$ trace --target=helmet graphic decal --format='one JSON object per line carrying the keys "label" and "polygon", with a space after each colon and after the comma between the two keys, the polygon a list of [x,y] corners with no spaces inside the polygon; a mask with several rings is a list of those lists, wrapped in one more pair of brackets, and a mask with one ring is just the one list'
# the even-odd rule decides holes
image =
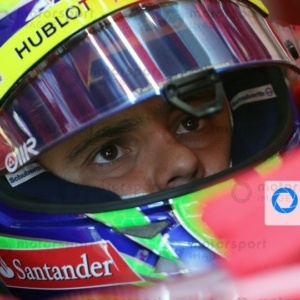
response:
{"label": "helmet graphic decal", "polygon": [[32,19],[36,17],[44,11],[48,9],[55,4],[55,0],[38,0],[29,14],[25,21],[28,22],[32,20]]}
{"label": "helmet graphic decal", "polygon": [[5,17],[9,14],[13,13],[16,10],[21,7],[22,7],[32,1],[33,0],[14,0],[12,1],[7,2],[3,3],[0,3],[0,20]]}
{"label": "helmet graphic decal", "polygon": [[6,278],[13,278],[15,275],[13,270],[9,267],[7,265],[4,260],[0,257],[0,274]]}
{"label": "helmet graphic decal", "polygon": [[52,7],[56,3],[61,0],[15,0],[13,1],[5,1],[5,3],[0,2],[0,23],[1,31],[0,42],[0,46],[2,46],[12,34],[17,32],[19,30],[25,25],[45,11]]}
{"label": "helmet graphic decal", "polygon": [[97,243],[71,246],[65,246],[61,248],[56,248],[29,250],[8,250],[0,249],[0,256],[5,257],[5,261],[1,257],[0,275],[7,286],[46,289],[56,289],[85,288],[118,284],[141,282],[143,280],[127,265],[122,257],[110,243],[105,241]]}
{"label": "helmet graphic decal", "polygon": [[268,9],[266,7],[261,0],[249,0],[249,2],[253,3],[253,4],[263,11],[264,13],[268,15],[269,13]]}
{"label": "helmet graphic decal", "polygon": [[270,84],[263,86],[244,91],[241,92],[233,98],[230,102],[230,104],[233,110],[237,109],[239,106],[249,102],[260,101],[270,99],[277,97],[271,84]]}
{"label": "helmet graphic decal", "polygon": [[217,239],[213,232],[208,228],[201,218],[203,214],[203,209],[205,209],[205,203],[211,201],[213,194],[214,196],[220,193],[220,194],[231,189],[235,181],[229,180],[206,189],[193,193],[188,196],[184,196],[173,199],[173,203],[174,211],[177,217],[189,233],[195,237],[204,245],[211,250],[223,256],[228,255],[227,250],[224,246],[221,241]]}
{"label": "helmet graphic decal", "polygon": [[35,156],[39,154],[39,152],[35,150],[36,144],[37,146],[36,139],[34,138],[29,138],[26,143],[25,143],[20,147],[16,150],[16,154],[12,152],[7,155],[5,161],[6,167],[9,172],[12,173],[16,171],[18,167],[23,165],[27,162],[28,162],[30,158],[29,154]]}
{"label": "helmet graphic decal", "polygon": [[[25,166],[20,170],[17,172],[16,172],[13,174],[6,175],[6,177],[9,183],[12,187],[14,187],[21,184],[40,174],[46,171],[47,170],[43,169],[39,164],[32,163],[34,164],[28,165],[30,166]],[[15,160],[15,156],[11,157],[12,161],[10,165],[12,166],[16,163]]]}
{"label": "helmet graphic decal", "polygon": [[[179,197],[164,203],[163,202],[143,207],[112,212],[93,214],[89,216],[113,228],[118,232],[123,232],[127,237],[153,251],[166,259],[176,263],[180,263],[182,259],[174,246],[176,242],[172,243],[172,232],[161,230],[161,232],[150,238],[144,238],[137,236],[139,231],[145,230],[145,226],[164,220],[168,220],[169,226],[175,228],[181,224],[186,231],[190,234],[203,246],[222,256],[227,254],[223,244],[217,238],[201,219],[204,203],[208,201],[211,197],[220,191],[228,190],[232,187],[233,181],[228,181],[216,187],[191,194],[190,196]],[[147,216],[149,210],[154,207],[160,207],[170,205],[169,213],[157,215],[157,220],[152,214]],[[130,233],[131,227],[136,229],[134,234]],[[180,222],[176,226],[176,219]],[[177,218],[172,217],[173,212]],[[184,264],[180,267],[184,268]]]}
{"label": "helmet graphic decal", "polygon": [[[147,215],[143,214],[143,212],[138,208],[135,208],[127,210],[121,211],[96,214],[90,215],[91,217],[104,223],[115,228],[120,231],[125,229],[129,227],[134,227],[138,229],[146,225],[150,225],[152,220],[148,219]],[[149,249],[153,250],[161,256],[176,262],[179,262],[178,258],[176,254],[169,244],[159,232],[154,237],[150,238],[144,238],[127,234],[128,237]],[[167,215],[164,219],[168,220]]]}

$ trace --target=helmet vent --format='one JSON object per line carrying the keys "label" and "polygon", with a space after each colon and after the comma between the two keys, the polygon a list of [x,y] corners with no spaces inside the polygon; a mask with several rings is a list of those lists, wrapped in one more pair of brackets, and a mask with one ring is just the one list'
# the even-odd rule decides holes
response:
{"label": "helmet vent", "polygon": [[169,226],[169,222],[165,220],[165,221],[154,222],[146,225],[139,226],[135,226],[123,228],[115,228],[114,230],[119,233],[133,236],[137,237],[150,239],[152,238]]}
{"label": "helmet vent", "polygon": [[181,263],[172,261],[163,257],[160,257],[157,263],[155,268],[155,272],[160,273],[177,273],[183,269],[183,265]]}

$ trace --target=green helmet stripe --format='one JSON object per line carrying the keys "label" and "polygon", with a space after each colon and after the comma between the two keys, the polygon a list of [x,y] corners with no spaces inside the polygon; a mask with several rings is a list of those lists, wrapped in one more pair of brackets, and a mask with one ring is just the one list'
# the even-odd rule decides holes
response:
{"label": "green helmet stripe", "polygon": [[155,278],[161,280],[167,280],[168,278],[169,277],[161,273],[156,273],[154,268],[151,266],[136,259],[129,256],[123,255],[123,257],[129,266],[136,271],[139,275],[148,277]]}
{"label": "green helmet stripe", "polygon": [[226,250],[209,227],[202,221],[203,209],[205,208],[205,204],[214,199],[219,195],[225,193],[231,189],[234,184],[234,180],[229,180],[208,188],[199,191],[188,195],[178,197],[173,199],[172,205],[174,209],[176,215],[180,222],[188,232],[192,235],[205,246],[211,250],[221,255],[226,255]]}
{"label": "green helmet stripe", "polygon": [[140,226],[150,224],[150,222],[147,218],[139,209],[135,208],[134,208],[129,209],[102,213],[98,213],[90,215],[89,214],[90,217],[108,225],[112,227],[119,228],[136,226]]}

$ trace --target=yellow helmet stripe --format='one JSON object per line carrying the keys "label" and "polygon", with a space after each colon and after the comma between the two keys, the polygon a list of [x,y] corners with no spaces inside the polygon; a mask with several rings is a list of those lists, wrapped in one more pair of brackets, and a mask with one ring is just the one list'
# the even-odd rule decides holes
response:
{"label": "yellow helmet stripe", "polygon": [[269,12],[267,8],[263,3],[262,1],[258,0],[249,0],[249,2],[250,2],[256,6],[267,15],[269,15]]}
{"label": "yellow helmet stripe", "polygon": [[275,154],[269,158],[265,161],[256,167],[255,169],[262,177],[266,177],[268,175],[273,173],[281,167],[282,167],[282,159],[279,154]]}
{"label": "yellow helmet stripe", "polygon": [[0,12],[4,12],[9,13],[9,11],[13,9],[18,3],[19,5],[20,0],[11,0],[10,2],[0,3]]}
{"label": "yellow helmet stripe", "polygon": [[[138,0],[118,0],[114,1],[92,0],[62,0],[27,24],[6,42],[0,49],[0,57],[5,59],[8,63],[0,65],[0,105],[2,105],[4,95],[8,92],[11,87],[38,61],[67,38],[78,31],[84,28],[93,22],[117,10],[134,3],[138,2]],[[267,9],[260,0],[248,0],[258,7],[267,14]]]}
{"label": "yellow helmet stripe", "polygon": [[[66,1],[61,1],[34,19],[21,29],[0,48],[0,57],[9,63],[0,65],[0,99],[4,96],[15,83],[19,79],[38,61],[67,38],[78,31],[84,28],[93,22],[121,8],[133,3],[138,2],[138,0],[123,0],[113,1],[91,0],[70,0]],[[3,100],[0,100],[0,106],[2,104]]]}

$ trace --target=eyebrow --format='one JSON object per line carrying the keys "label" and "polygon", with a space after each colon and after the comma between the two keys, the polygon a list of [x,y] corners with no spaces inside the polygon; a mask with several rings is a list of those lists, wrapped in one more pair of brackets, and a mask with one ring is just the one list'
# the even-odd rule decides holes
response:
{"label": "eyebrow", "polygon": [[[138,116],[135,116],[130,118],[125,118],[119,121],[115,122],[111,125],[107,125],[99,129],[94,132],[90,131],[90,135],[86,138],[78,143],[79,144],[74,145],[71,151],[69,151],[65,157],[65,162],[70,163],[78,157],[89,147],[99,142],[99,140],[107,138],[111,138],[121,134],[131,132],[129,131],[137,130],[145,121]],[[163,101],[156,106],[154,113],[157,115],[166,115],[171,113],[175,110],[178,110],[178,108],[172,104],[164,101]],[[206,91],[201,97],[193,95],[189,96],[186,100],[187,103],[193,102],[198,100],[202,101],[206,99],[210,95],[210,91]]]}
{"label": "eyebrow", "polygon": [[143,122],[143,120],[137,116],[135,116],[130,118],[126,118],[119,121],[115,122],[111,125],[107,125],[93,132],[91,130],[89,136],[73,146],[71,151],[69,151],[65,157],[66,162],[69,163],[76,159],[79,156],[89,147],[97,143],[101,140],[107,138],[111,138],[121,134],[130,132],[139,128]]}

